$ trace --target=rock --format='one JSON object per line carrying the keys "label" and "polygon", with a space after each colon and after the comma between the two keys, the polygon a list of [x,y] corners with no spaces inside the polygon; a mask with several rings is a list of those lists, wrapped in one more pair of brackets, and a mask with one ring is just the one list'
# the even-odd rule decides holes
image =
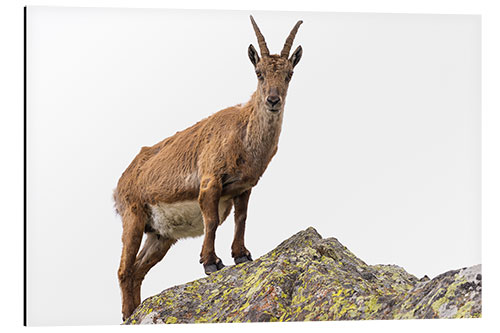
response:
{"label": "rock", "polygon": [[227,267],[207,277],[168,289],[145,300],[123,324],[195,323],[204,322],[252,322],[330,320],[395,319],[426,318],[464,318],[481,317],[481,265],[446,272],[432,279],[426,277],[419,279],[395,265],[368,265],[358,258],[334,238],[324,239],[311,227],[286,240],[273,250],[255,261]]}

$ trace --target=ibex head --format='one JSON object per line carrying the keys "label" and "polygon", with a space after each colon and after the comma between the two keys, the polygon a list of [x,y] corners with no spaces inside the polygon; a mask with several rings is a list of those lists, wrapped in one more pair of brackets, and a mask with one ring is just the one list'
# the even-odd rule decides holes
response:
{"label": "ibex head", "polygon": [[288,86],[293,74],[293,70],[300,60],[302,55],[302,47],[299,45],[289,58],[289,55],[295,36],[302,21],[298,21],[290,33],[282,50],[280,55],[275,54],[271,55],[268,49],[264,38],[260,30],[252,16],[250,17],[253,27],[256,34],[261,53],[261,58],[251,43],[248,49],[248,53],[250,60],[254,66],[258,81],[258,86],[257,90],[261,99],[259,102],[263,104],[268,111],[272,113],[279,113],[282,109],[284,105],[287,92]]}

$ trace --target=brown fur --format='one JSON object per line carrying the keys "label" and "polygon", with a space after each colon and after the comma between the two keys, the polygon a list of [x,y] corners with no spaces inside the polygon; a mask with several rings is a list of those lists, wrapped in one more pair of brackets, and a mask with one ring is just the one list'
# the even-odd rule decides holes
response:
{"label": "brown fur", "polygon": [[[277,55],[266,55],[261,58],[250,44],[249,55],[259,77],[257,90],[246,104],[226,108],[151,147],[144,147],[121,176],[114,194],[116,209],[122,218],[123,228],[122,240],[123,246],[118,275],[122,292],[122,317],[127,318],[140,303],[140,285],[147,272],[162,259],[168,250],[177,240],[164,237],[152,230],[150,206],[159,203],[174,203],[190,200],[198,200],[203,219],[205,236],[200,257],[204,266],[221,262],[214,252],[215,234],[217,227],[229,213],[231,206],[220,217],[218,207],[220,198],[229,198],[235,206],[235,236],[231,249],[233,258],[251,255],[244,245],[244,233],[248,202],[252,186],[256,185],[276,152],[282,123],[284,103],[293,68],[301,58],[302,50],[300,45],[290,58]],[[137,256],[144,232],[149,235],[141,251]],[[259,44],[265,46],[264,38],[260,35]],[[279,102],[270,103],[269,99]],[[295,27],[295,33],[301,21]]]}

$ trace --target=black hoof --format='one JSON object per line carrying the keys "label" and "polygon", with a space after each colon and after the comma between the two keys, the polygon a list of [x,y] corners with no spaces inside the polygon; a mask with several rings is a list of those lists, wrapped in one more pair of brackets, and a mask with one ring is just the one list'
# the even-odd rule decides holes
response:
{"label": "black hoof", "polygon": [[234,259],[234,261],[236,265],[242,263],[250,261],[254,261],[253,260],[250,254],[249,255],[245,255]]}
{"label": "black hoof", "polygon": [[219,260],[215,262],[217,263],[207,265],[203,264],[204,270],[206,275],[209,275],[225,267],[223,263],[222,264],[222,260],[218,259]]}

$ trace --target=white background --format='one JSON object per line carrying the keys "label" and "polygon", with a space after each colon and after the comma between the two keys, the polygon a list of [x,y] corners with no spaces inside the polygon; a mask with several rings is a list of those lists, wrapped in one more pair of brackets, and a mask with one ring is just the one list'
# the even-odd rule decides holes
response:
{"label": "white background", "polygon": [[[480,17],[474,16],[391,14],[354,14],[254,12],[271,49],[278,54],[290,29],[299,18],[305,20],[294,45],[302,44],[305,52],[290,88],[279,153],[251,195],[246,242],[256,259],[291,235],[312,225],[324,236],[335,236],[368,264],[385,263],[398,264],[420,277],[480,263]],[[32,325],[117,323],[120,318],[119,294],[116,273],[120,250],[120,223],[112,208],[111,194],[119,177],[143,145],[151,145],[222,108],[246,101],[257,84],[252,65],[246,56],[248,43],[256,41],[246,12],[28,7],[28,320]],[[146,278],[142,295],[150,296],[164,289],[204,276],[198,260],[202,238],[180,242]],[[231,263],[230,247],[233,230],[231,218],[217,233],[217,251],[225,263]],[[68,295],[81,301],[66,307]],[[101,301],[89,308],[96,298]]]}
{"label": "white background", "polygon": [[[354,245],[349,242],[351,241],[347,241],[342,238],[346,238],[345,237],[340,235],[338,231],[338,228],[334,229],[337,231],[330,233],[326,232],[319,227],[318,226],[318,230],[325,236],[334,235],[339,238],[342,242],[348,246],[356,253],[361,257],[370,263],[372,263],[369,258],[365,254],[361,253],[359,249],[354,248]],[[285,128],[288,123],[286,122],[290,122],[290,120],[292,112],[292,107],[293,103],[292,100],[293,100],[292,96],[298,91],[300,91],[299,88],[299,75],[297,75],[296,74],[295,81],[293,84],[290,92],[290,96],[287,109],[287,117],[285,123]],[[490,233],[496,228],[492,225],[487,223],[490,220],[492,220],[487,217],[494,213],[492,206],[493,205],[488,205],[488,202],[492,203],[492,196],[488,196],[490,197],[486,197],[485,207],[485,213],[486,211],[485,218],[486,225],[484,226],[491,232],[489,233],[485,233],[486,239],[488,239],[488,235],[492,235],[495,233]],[[278,169],[278,165],[274,166],[274,164],[278,164],[279,162],[280,155],[283,155],[284,146],[285,146],[284,136],[283,135],[280,150],[280,152],[277,157],[276,161],[273,161],[273,163],[271,166],[272,169],[268,170],[268,172],[259,187],[264,187],[264,181],[268,181],[269,177],[270,178],[269,174],[271,170],[276,170],[277,173]],[[268,38],[272,50],[276,50],[278,51],[281,46],[281,43],[273,43],[271,38],[269,35]],[[488,169],[488,164],[486,164],[485,171],[485,176],[490,175],[489,180],[493,182],[496,178],[492,174],[487,172],[488,170],[492,170],[493,169]],[[270,31],[272,30],[272,27],[267,27],[268,30],[265,27],[265,21],[263,21],[259,20],[259,22],[262,26],[262,28],[266,34],[266,36],[270,33],[266,33],[266,31]],[[492,134],[491,130],[488,132],[488,129],[492,127],[491,123],[487,123],[485,127],[486,133],[488,133]],[[492,115],[487,113],[485,117],[491,121],[493,121]],[[486,134],[485,138],[487,138],[486,143],[490,142],[490,146],[492,142],[487,140],[492,138]],[[486,159],[486,162],[495,163],[496,163],[494,159]],[[304,66],[306,57],[305,58],[306,53],[305,53],[303,62],[298,66]],[[495,69],[490,61],[488,69]],[[283,29],[285,34],[285,36],[289,29],[289,27],[287,27]],[[413,271],[409,268],[406,266],[407,269],[411,272],[417,274],[417,272]],[[84,313],[80,312],[80,317],[85,317]],[[493,98],[493,94],[487,94],[487,96],[491,96],[488,98]],[[230,229],[228,226],[224,225],[223,229]],[[463,11],[458,10],[458,12],[469,12],[466,10],[461,10]],[[306,51],[305,44],[305,42],[301,41]],[[485,310],[485,316],[487,316],[487,307]],[[99,299],[98,302],[94,301],[94,303],[98,303],[103,299]],[[405,325],[403,324],[388,324],[391,325]],[[487,294],[485,294],[485,301],[487,301]],[[488,183],[485,183],[485,187],[488,188]],[[398,262],[398,264],[405,265],[404,263]],[[295,99],[295,103],[297,103],[299,99]],[[486,251],[485,255],[486,259],[488,256]],[[299,67],[296,72],[298,74],[299,72]],[[268,184],[267,182],[266,187],[270,186],[269,183]],[[417,325],[426,325],[421,323],[420,323]],[[299,40],[300,32],[297,41],[301,40],[300,39]],[[481,10],[477,10],[476,12],[481,12]],[[220,253],[223,258],[225,257]],[[442,10],[441,10],[441,12],[446,12]],[[485,22],[491,22],[491,20]],[[286,131],[285,130],[284,135],[285,135]],[[18,135],[15,137],[19,137]],[[254,248],[254,252],[255,254],[255,250]],[[338,324],[336,325],[340,325],[342,324]],[[485,35],[488,36],[488,34]],[[422,244],[422,242],[419,243]],[[160,264],[161,265],[165,263]],[[484,268],[487,269],[487,267]],[[375,324],[372,325],[375,326]],[[491,32],[490,35],[491,37]],[[487,214],[489,213],[490,215]]]}

